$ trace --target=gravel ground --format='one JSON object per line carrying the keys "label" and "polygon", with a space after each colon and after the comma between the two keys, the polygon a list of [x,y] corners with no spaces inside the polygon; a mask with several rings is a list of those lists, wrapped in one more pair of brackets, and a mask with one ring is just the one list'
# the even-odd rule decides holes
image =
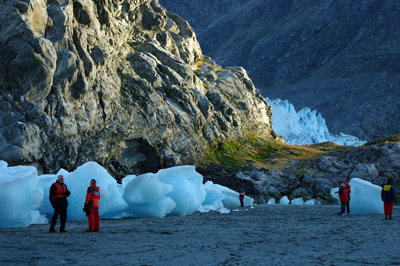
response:
{"label": "gravel ground", "polygon": [[214,212],[204,213],[197,212],[187,217],[145,218],[137,218],[117,220],[101,220],[101,228],[99,233],[86,233],[87,222],[67,222],[67,233],[48,233],[49,225],[34,225],[24,228],[0,229],[0,265],[400,265],[400,207],[394,207],[394,220],[385,220],[383,215],[360,215],[338,216],[339,206],[302,206],[260,205],[253,208],[233,209],[228,215]]}

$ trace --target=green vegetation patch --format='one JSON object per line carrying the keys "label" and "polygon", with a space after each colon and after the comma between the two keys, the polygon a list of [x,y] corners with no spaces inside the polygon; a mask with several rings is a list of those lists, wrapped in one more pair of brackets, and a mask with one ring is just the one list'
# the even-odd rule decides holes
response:
{"label": "green vegetation patch", "polygon": [[400,134],[392,136],[391,136],[384,138],[379,138],[365,144],[365,146],[368,146],[376,144],[381,144],[387,142],[393,143],[398,142],[400,142]]}
{"label": "green vegetation patch", "polygon": [[270,140],[266,138],[255,136],[246,136],[241,138],[230,139],[222,142],[209,145],[209,148],[204,157],[206,163],[215,163],[230,167],[242,167],[248,165],[252,165],[270,168],[280,168],[294,160],[302,161],[316,160],[340,146],[332,143],[327,143],[303,146],[299,145],[294,145],[284,144],[280,142]]}
{"label": "green vegetation patch", "polygon": [[198,68],[202,65],[203,65],[205,61],[205,57],[203,55],[200,59],[195,62],[196,68]]}

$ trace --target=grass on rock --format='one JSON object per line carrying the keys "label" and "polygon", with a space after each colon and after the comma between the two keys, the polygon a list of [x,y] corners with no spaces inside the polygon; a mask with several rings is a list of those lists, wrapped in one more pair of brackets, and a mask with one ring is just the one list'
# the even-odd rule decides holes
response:
{"label": "grass on rock", "polygon": [[282,143],[277,141],[273,141],[266,138],[255,136],[246,136],[241,138],[227,140],[216,144],[211,144],[208,151],[204,157],[206,163],[215,163],[229,167],[243,167],[247,165],[253,165],[271,169],[276,168],[280,168],[294,160],[301,161],[318,160],[322,156],[341,146],[329,142],[309,145],[291,145]]}

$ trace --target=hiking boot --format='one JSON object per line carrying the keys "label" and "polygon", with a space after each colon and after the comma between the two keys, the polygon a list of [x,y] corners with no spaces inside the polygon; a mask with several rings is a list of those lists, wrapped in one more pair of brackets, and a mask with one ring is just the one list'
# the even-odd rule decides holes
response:
{"label": "hiking boot", "polygon": [[60,229],[60,233],[63,233],[67,232],[65,229]]}
{"label": "hiking boot", "polygon": [[50,228],[49,231],[50,232],[54,233],[55,232],[57,231],[53,228]]}

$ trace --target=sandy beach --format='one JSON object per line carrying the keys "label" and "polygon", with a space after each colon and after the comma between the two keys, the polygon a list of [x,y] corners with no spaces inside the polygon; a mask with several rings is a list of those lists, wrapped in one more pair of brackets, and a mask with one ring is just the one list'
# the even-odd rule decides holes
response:
{"label": "sandy beach", "polygon": [[0,229],[0,265],[400,265],[400,215],[400,207],[394,207],[394,220],[385,220],[383,215],[360,215],[338,216],[339,206],[302,206],[260,205],[253,208],[234,209],[228,214],[221,214],[216,212],[202,213],[197,212],[187,217],[145,218],[133,218],[118,220],[101,220],[101,228],[99,233],[87,233],[87,222],[67,222],[66,233],[48,233],[49,225],[32,225],[27,228]]}

